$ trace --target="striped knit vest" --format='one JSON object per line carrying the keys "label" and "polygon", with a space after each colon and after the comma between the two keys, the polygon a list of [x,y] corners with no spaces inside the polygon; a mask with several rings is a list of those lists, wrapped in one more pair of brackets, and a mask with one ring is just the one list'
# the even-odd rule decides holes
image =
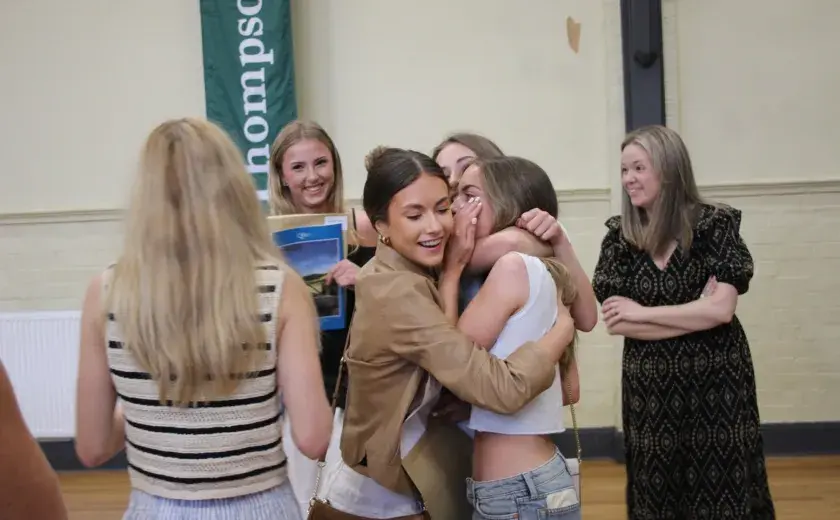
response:
{"label": "striped knit vest", "polygon": [[[269,342],[263,346],[269,353],[253,377],[243,380],[233,394],[217,400],[195,403],[188,407],[171,406],[160,402],[158,384],[138,366],[130,352],[123,347],[118,324],[109,311],[107,325],[108,361],[113,382],[122,405],[126,423],[126,451],[132,487],[155,496],[172,499],[199,500],[231,498],[264,491],[282,484],[286,479],[286,458],[281,445],[282,426],[281,405],[277,385],[276,314],[282,289],[283,271],[275,267],[257,268],[255,296],[259,298],[259,316]],[[110,279],[110,268],[106,280]]]}

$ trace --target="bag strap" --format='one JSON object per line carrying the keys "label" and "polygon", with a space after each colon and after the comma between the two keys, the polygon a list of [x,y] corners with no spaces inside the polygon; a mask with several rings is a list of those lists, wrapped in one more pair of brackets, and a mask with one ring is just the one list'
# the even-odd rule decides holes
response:
{"label": "bag strap", "polygon": [[573,402],[573,397],[571,385],[566,378],[564,385],[566,390],[572,419],[574,435],[576,446],[577,457],[579,465],[582,461],[582,448],[580,440],[579,431],[576,416],[575,406]]}
{"label": "bag strap", "polygon": [[572,387],[567,376],[574,361],[576,363],[576,354],[575,350],[572,350],[572,355],[569,363],[563,371],[564,373],[562,379],[570,409],[572,419],[574,436],[576,447],[576,453],[579,466],[582,462],[582,445],[581,445],[575,407],[573,397]]}
{"label": "bag strap", "polygon": [[[345,356],[350,340],[350,326],[348,326],[348,332],[344,347],[341,354],[336,381],[331,402],[331,407],[332,415],[334,418],[336,409],[345,367]],[[319,502],[318,496],[321,478],[325,465],[326,453],[317,460],[318,470],[317,468],[315,483],[312,496],[310,500],[310,509],[317,502]],[[352,326],[352,314],[350,322]]]}

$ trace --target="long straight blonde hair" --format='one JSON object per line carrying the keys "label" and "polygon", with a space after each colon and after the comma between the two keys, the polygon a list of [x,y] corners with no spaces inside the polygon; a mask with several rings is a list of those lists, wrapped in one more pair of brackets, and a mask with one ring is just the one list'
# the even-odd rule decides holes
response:
{"label": "long straight blonde hair", "polygon": [[677,132],[664,126],[653,125],[640,128],[628,134],[621,145],[621,151],[632,144],[640,147],[648,156],[655,174],[660,176],[661,189],[649,215],[644,209],[633,206],[626,191],[622,192],[622,212],[621,224],[623,237],[637,248],[654,255],[663,254],[675,239],[682,249],[683,255],[688,255],[693,240],[693,229],[704,201],[697,187],[689,154],[683,140]]}
{"label": "long straight blonde hair", "polygon": [[237,147],[219,127],[202,119],[182,119],[166,121],[151,132],[143,150],[127,216],[124,249],[115,267],[105,304],[115,315],[120,336],[138,364],[160,383],[160,399],[182,404],[232,394],[241,378],[256,367],[266,354],[258,345],[268,342],[259,319],[256,273],[258,265],[272,265],[285,269],[278,249],[274,246],[254,188]]}

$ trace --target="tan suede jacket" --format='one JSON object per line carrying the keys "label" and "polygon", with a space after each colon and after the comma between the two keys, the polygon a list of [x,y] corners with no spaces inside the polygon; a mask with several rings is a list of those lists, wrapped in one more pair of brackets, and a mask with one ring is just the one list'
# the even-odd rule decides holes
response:
{"label": "tan suede jacket", "polygon": [[500,359],[474,344],[446,319],[432,273],[409,261],[384,244],[379,244],[374,258],[364,266],[357,279],[355,315],[351,324],[349,342],[345,355],[349,376],[341,450],[345,463],[356,471],[373,479],[386,488],[411,496],[417,493],[402,466],[400,447],[403,422],[413,404],[420,401],[426,378],[430,375],[464,401],[498,413],[515,413],[553,383],[556,363],[532,343],[525,344],[505,360]]}

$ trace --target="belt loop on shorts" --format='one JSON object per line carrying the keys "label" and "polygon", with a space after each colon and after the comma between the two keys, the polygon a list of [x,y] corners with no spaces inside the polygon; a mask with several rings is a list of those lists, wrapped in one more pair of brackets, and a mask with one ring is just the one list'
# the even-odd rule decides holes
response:
{"label": "belt loop on shorts", "polygon": [[560,451],[558,447],[555,454],[555,458],[559,458],[563,463],[563,465],[567,474],[571,475],[571,473],[568,462],[566,458],[561,451]]}
{"label": "belt loop on shorts", "polygon": [[529,493],[529,498],[534,499],[538,498],[538,495],[536,485],[530,472],[528,472],[521,475],[525,483]]}
{"label": "belt loop on shorts", "polygon": [[466,480],[466,487],[467,495],[468,499],[474,500],[475,498],[475,481],[471,478],[467,477]]}

